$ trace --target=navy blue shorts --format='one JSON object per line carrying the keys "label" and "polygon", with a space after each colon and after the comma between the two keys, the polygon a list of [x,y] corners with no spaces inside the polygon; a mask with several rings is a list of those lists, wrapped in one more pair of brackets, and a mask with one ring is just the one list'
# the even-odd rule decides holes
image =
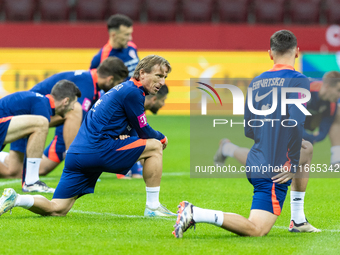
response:
{"label": "navy blue shorts", "polygon": [[4,116],[6,117],[0,116],[0,143],[1,149],[0,151],[2,151],[5,146],[4,142],[6,137],[11,118],[12,119],[13,116]]}
{"label": "navy blue shorts", "polygon": [[291,182],[291,180],[286,183],[282,184],[273,183],[270,178],[248,178],[249,182],[254,186],[254,192],[251,210],[256,209],[267,211],[272,213],[276,215],[280,215],[283,207],[283,204],[285,200],[288,188]]}
{"label": "navy blue shorts", "polygon": [[91,153],[81,153],[67,152],[65,160],[65,166],[60,180],[53,197],[55,199],[64,199],[71,198],[75,196],[81,196],[89,193],[93,193],[96,182],[102,172],[107,172],[119,174],[126,174],[136,162],[145,149],[146,141],[145,139],[140,139],[137,137],[130,137],[124,140],[113,140],[109,147],[105,150],[101,149],[101,152]]}
{"label": "navy blue shorts", "polygon": [[28,139],[29,138],[26,137],[22,138],[16,141],[12,142],[10,146],[10,150],[17,151],[22,153],[26,153],[26,148]]}

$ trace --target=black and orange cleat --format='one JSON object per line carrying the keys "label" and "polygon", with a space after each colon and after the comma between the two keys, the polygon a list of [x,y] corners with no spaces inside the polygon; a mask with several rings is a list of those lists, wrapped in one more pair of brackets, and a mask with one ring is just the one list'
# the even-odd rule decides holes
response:
{"label": "black and orange cleat", "polygon": [[175,230],[171,233],[177,238],[182,238],[184,233],[188,228],[193,227],[195,228],[195,222],[193,219],[193,205],[187,201],[183,201],[179,204],[178,209],[179,207],[176,223],[174,226]]}

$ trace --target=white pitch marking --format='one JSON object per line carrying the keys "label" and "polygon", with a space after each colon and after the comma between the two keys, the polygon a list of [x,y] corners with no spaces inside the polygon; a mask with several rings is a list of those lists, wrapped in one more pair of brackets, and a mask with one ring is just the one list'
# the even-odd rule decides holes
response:
{"label": "white pitch marking", "polygon": [[0,182],[0,186],[3,186],[14,183],[19,183],[22,181],[20,180],[12,180],[10,181],[4,182]]}
{"label": "white pitch marking", "polygon": [[126,218],[150,218],[161,219],[174,221],[176,220],[175,217],[169,218],[171,217],[149,217],[138,215],[123,215],[111,213],[104,213],[94,212],[86,211],[76,210],[72,210],[69,212],[84,214],[94,215],[107,216],[115,217]]}

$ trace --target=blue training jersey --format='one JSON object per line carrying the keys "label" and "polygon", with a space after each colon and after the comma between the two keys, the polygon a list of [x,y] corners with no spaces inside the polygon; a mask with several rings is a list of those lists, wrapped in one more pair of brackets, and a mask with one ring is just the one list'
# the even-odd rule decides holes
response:
{"label": "blue training jersey", "polygon": [[[248,155],[247,162],[247,166],[256,166],[260,168],[266,166],[268,170],[271,167],[279,167],[286,166],[290,168],[292,172],[296,171],[299,164],[300,154],[305,118],[304,114],[295,104],[287,104],[286,109],[286,115],[281,116],[281,89],[291,87],[309,89],[309,82],[307,77],[296,71],[291,66],[285,65],[274,65],[274,68],[269,71],[265,72],[253,79],[249,86],[252,90],[252,100],[254,108],[258,110],[263,110],[270,109],[273,104],[273,89],[277,87],[277,109],[272,113],[265,116],[255,114],[250,111],[246,102],[245,113],[245,135],[254,140],[255,144],[252,147]],[[287,93],[286,97],[289,99],[298,99],[302,95],[298,93]],[[266,177],[271,177],[276,174],[271,173],[267,173],[260,175],[251,174],[251,176]],[[248,126],[248,122],[252,127]]]}
{"label": "blue training jersey", "polygon": [[[335,118],[337,110],[337,102],[331,102],[320,99],[319,95],[319,91],[322,85],[322,81],[314,80],[310,80],[311,100],[307,103],[307,107],[308,111],[313,115],[311,116],[306,116],[304,135],[303,133],[303,139],[307,140],[312,143],[318,142],[322,140],[326,137]],[[317,128],[319,128],[317,136],[311,133],[305,130],[313,131]]]}
{"label": "blue training jersey", "polygon": [[118,85],[113,88],[105,94],[95,104],[90,110],[82,124],[78,133],[68,151],[70,153],[96,153],[99,151],[106,151],[110,149],[108,146],[113,140],[119,137],[119,135],[132,135],[136,132],[139,138],[145,139],[154,138],[163,142],[165,137],[163,134],[152,129],[147,122],[144,110],[145,91],[141,83],[133,79],[130,80]]}
{"label": "blue training jersey", "polygon": [[102,48],[100,50],[92,59],[90,69],[93,69],[98,68],[99,64],[104,61],[107,57],[112,56],[116,57],[122,60],[127,68],[128,68],[129,73],[128,78],[129,80],[133,75],[134,71],[139,61],[138,55],[137,52],[137,47],[134,43],[130,41],[128,44],[127,48],[117,49],[113,49],[110,44],[109,42]]}
{"label": "blue training jersey", "polygon": [[92,106],[100,97],[99,92],[99,88],[97,84],[97,74],[96,70],[86,71],[80,70],[75,71],[65,72],[55,74],[34,86],[31,91],[37,92],[44,95],[50,94],[54,85],[59,81],[64,79],[74,82],[81,92],[81,96],[78,100],[82,107],[83,111],[83,119],[89,110]]}
{"label": "blue training jersey", "polygon": [[50,122],[50,116],[55,116],[55,110],[54,99],[50,95],[44,96],[39,93],[32,92],[28,91],[24,91],[20,92],[17,92],[6,96],[0,99],[0,117],[8,116],[27,115],[25,114],[34,115],[40,115],[46,117]]}

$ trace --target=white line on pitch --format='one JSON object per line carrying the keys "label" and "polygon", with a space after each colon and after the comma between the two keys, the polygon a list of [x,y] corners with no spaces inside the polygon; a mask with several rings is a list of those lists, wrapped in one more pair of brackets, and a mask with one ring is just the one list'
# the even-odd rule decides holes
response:
{"label": "white line on pitch", "polygon": [[[72,210],[69,212],[84,214],[94,215],[107,216],[115,217],[128,218],[151,218],[149,217],[138,215],[123,215],[111,213],[104,213],[94,212],[86,211],[76,210]],[[169,218],[171,217],[153,217],[156,219],[161,219],[174,221],[176,220],[175,217]]]}
{"label": "white line on pitch", "polygon": [[10,181],[4,182],[0,182],[0,186],[3,186],[14,183],[19,183],[22,181],[20,180],[12,180]]}

